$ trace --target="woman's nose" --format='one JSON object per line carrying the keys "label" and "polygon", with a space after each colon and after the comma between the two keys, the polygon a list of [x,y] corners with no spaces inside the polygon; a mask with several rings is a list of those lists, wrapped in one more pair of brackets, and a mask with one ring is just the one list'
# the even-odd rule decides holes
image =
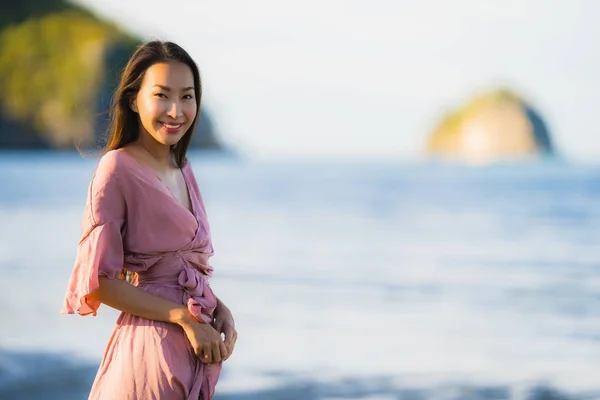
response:
{"label": "woman's nose", "polygon": [[171,117],[171,118],[176,119],[181,115],[181,107],[176,100],[175,102],[172,102],[171,106],[167,114]]}

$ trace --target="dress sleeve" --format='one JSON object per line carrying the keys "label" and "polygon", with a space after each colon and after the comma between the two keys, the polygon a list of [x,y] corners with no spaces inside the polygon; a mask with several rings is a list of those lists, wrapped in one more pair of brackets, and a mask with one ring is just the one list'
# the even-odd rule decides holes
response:
{"label": "dress sleeve", "polygon": [[88,295],[99,288],[99,276],[104,276],[110,279],[118,278],[122,272],[124,260],[123,238],[122,233],[125,225],[126,215],[126,203],[122,185],[114,162],[102,159],[99,164],[89,185],[86,205],[83,213],[81,238],[78,244],[76,259],[71,274],[62,307],[61,312],[66,314],[95,315],[101,303],[99,301],[90,299]]}

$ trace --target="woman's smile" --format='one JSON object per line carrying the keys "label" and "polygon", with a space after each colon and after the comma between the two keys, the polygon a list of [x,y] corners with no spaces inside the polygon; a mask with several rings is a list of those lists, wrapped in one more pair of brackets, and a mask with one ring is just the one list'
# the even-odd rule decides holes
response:
{"label": "woman's smile", "polygon": [[161,126],[165,129],[167,133],[172,134],[174,134],[179,133],[183,125],[183,123],[179,123],[175,124],[176,123],[170,123],[160,122]]}

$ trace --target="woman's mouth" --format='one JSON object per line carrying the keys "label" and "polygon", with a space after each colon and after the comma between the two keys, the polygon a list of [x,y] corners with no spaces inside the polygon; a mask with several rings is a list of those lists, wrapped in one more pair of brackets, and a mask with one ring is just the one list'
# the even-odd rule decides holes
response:
{"label": "woman's mouth", "polygon": [[167,131],[167,133],[173,134],[174,133],[178,133],[183,125],[183,124],[179,123],[181,124],[165,123],[161,122],[162,127]]}

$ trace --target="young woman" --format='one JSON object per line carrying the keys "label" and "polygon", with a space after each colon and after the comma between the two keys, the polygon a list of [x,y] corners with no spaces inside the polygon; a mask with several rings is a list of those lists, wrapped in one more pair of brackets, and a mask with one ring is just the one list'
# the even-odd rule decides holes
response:
{"label": "young woman", "polygon": [[213,252],[206,211],[186,152],[199,115],[202,90],[198,68],[186,51],[172,42],[153,41],[140,46],[132,56],[124,70],[112,104],[109,140],[90,183],[83,219],[82,236],[62,309],[62,313],[95,314],[101,303],[122,311],[110,339],[88,399],[117,400],[199,400],[207,400],[213,397],[222,364],[232,353],[237,337],[231,312],[213,293],[209,285],[212,269],[208,262]]}

